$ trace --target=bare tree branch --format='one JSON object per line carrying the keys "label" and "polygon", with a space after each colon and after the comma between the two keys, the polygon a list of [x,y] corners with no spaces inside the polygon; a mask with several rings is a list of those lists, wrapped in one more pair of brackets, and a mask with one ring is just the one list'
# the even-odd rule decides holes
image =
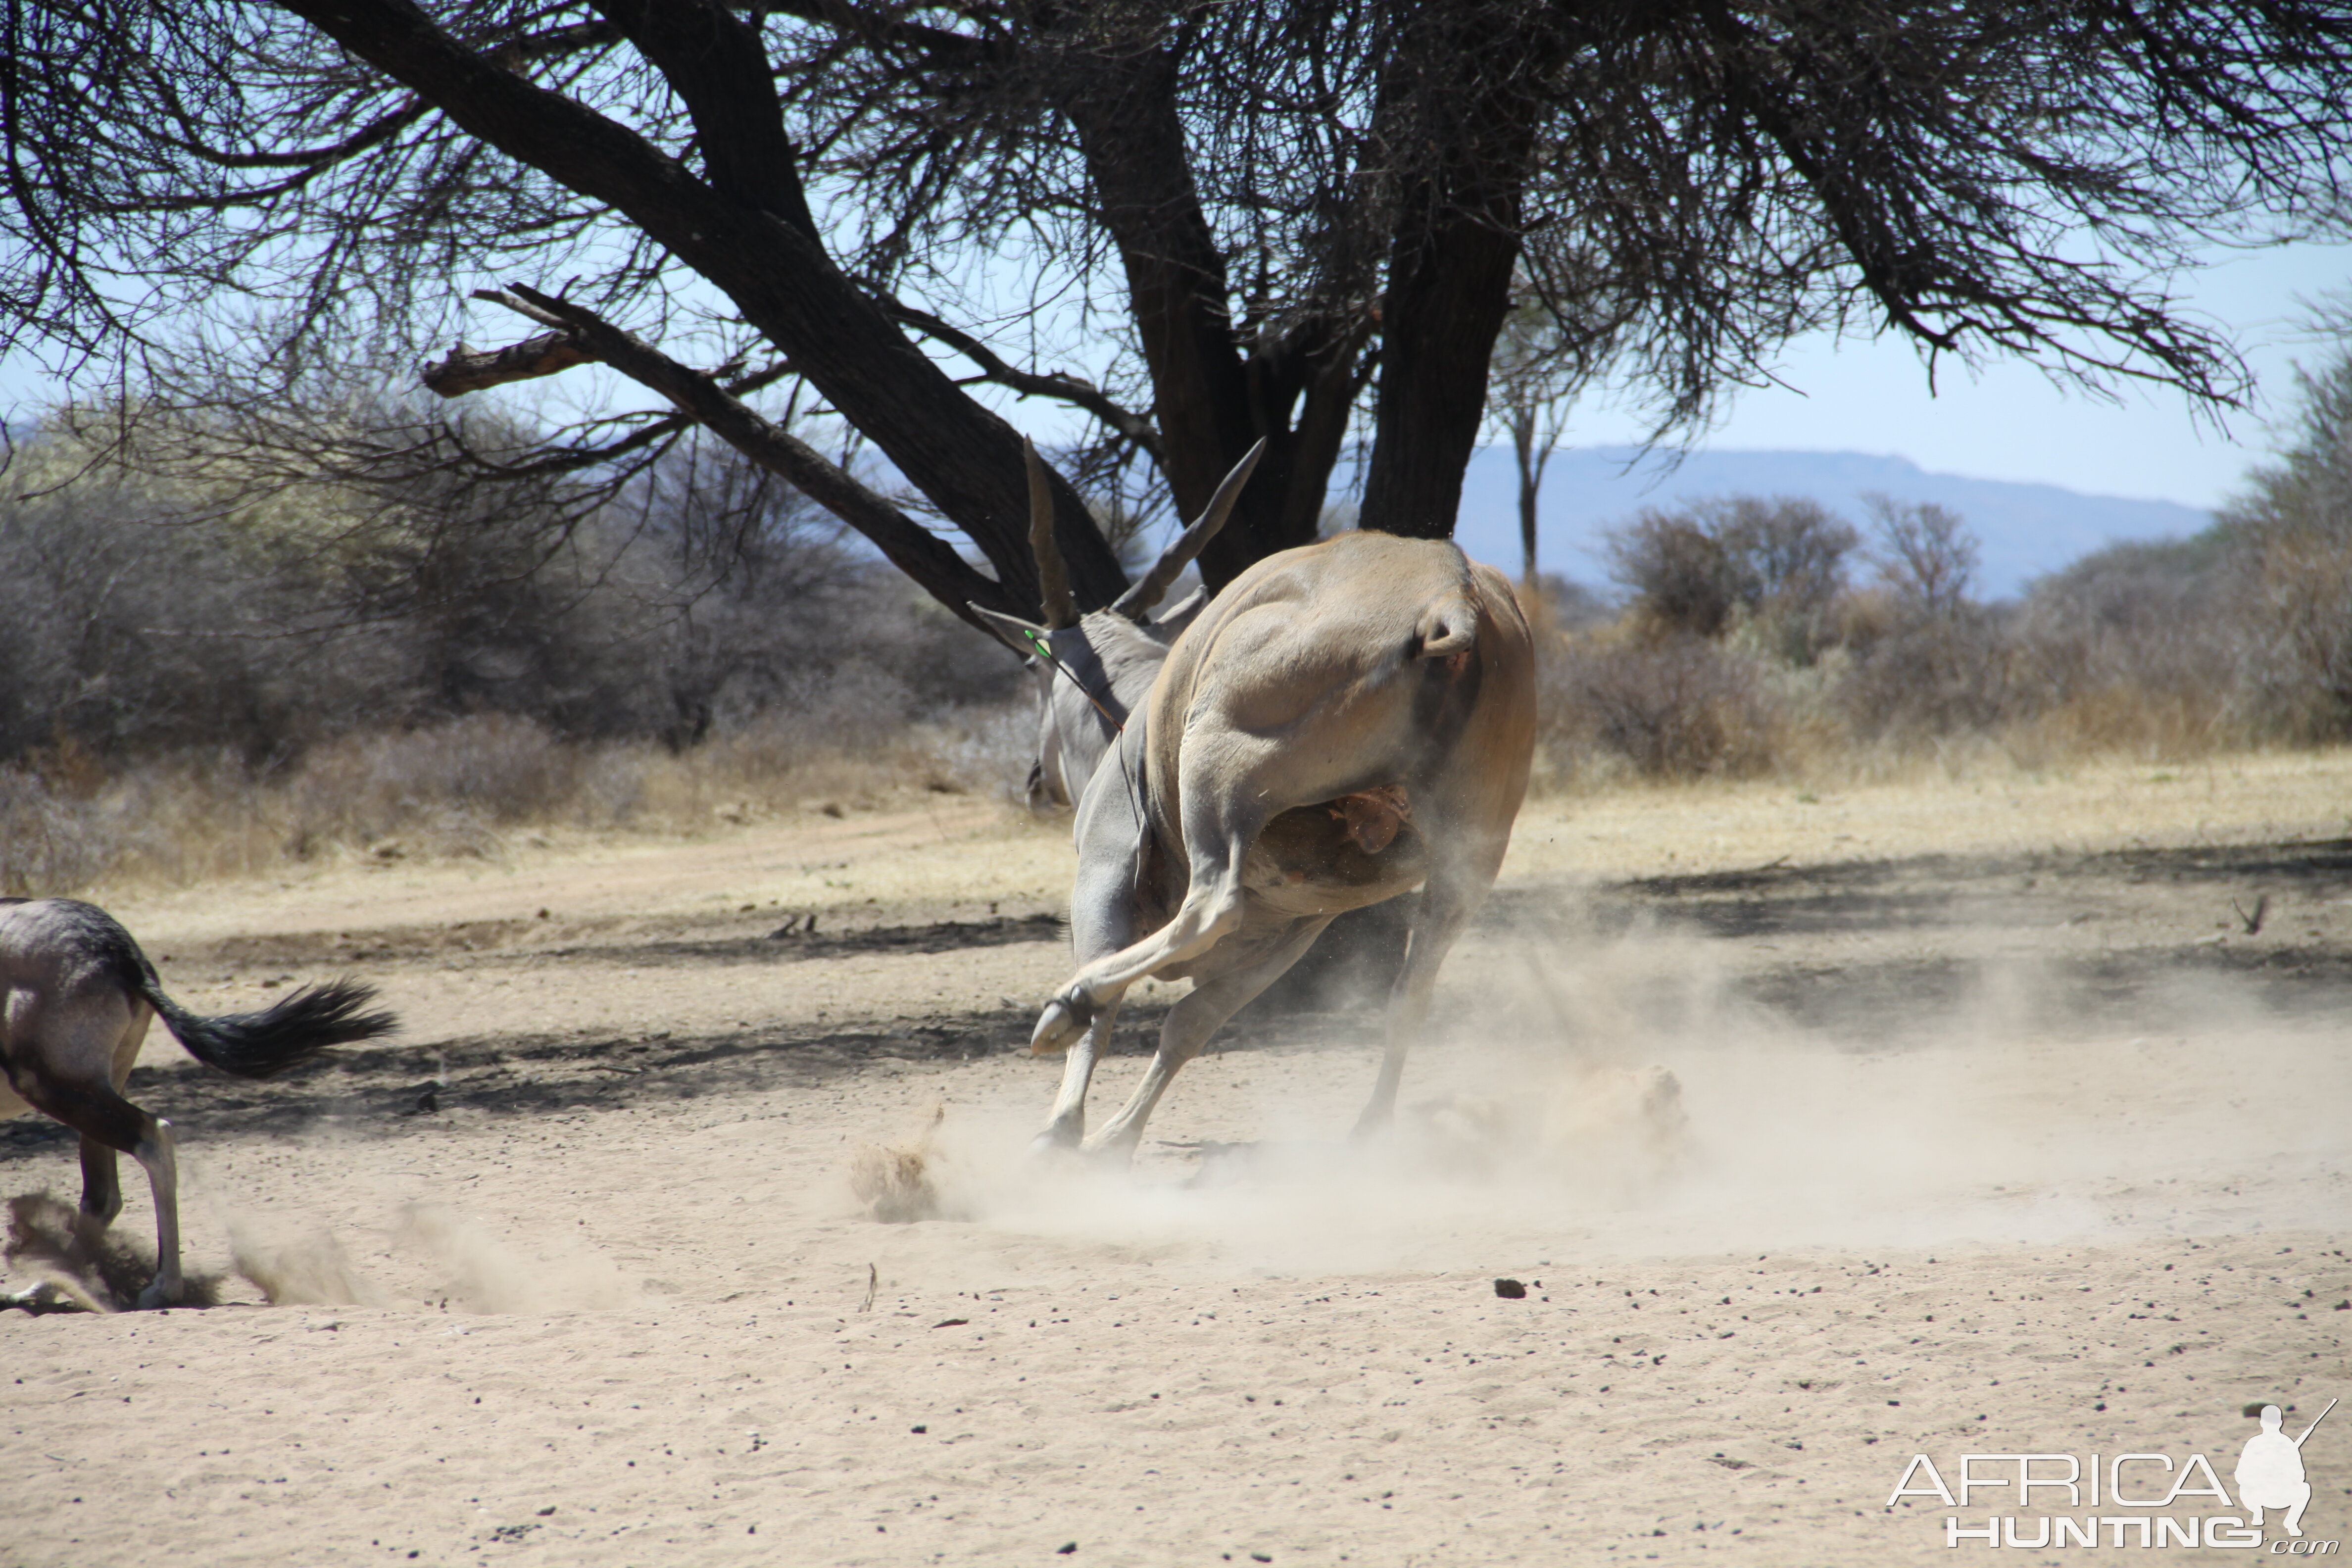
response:
{"label": "bare tree branch", "polygon": [[[1090,489],[1150,466],[1188,514],[1254,439],[1270,437],[1265,467],[1201,564],[1213,584],[1312,534],[1342,444],[1372,426],[1361,520],[1412,532],[1448,530],[1515,265],[1566,342],[1596,345],[1539,375],[1586,375],[1654,414],[1656,432],[1703,425],[1722,388],[1763,382],[1788,338],[1818,328],[1895,332],[1927,360],[2019,358],[2095,393],[2137,376],[2212,409],[2243,395],[2246,373],[2226,334],[2184,308],[2180,278],[2212,245],[2344,232],[2352,152],[2352,13],[2341,0],[1966,0],[1725,5],[1715,0],[1089,0],[1076,6],[801,0],[749,7],[711,0],[296,0],[244,7],[177,0],[8,0],[0,5],[0,341],[138,378],[208,308],[283,364],[352,350],[428,358],[446,341],[434,310],[456,268],[544,280],[599,259],[583,306],[688,355],[693,322],[733,353],[759,334],[974,543],[1016,600],[1034,590],[1017,432],[965,392],[877,296],[903,293],[1000,385],[1071,402],[1103,422],[1082,461]],[[1068,301],[1098,392],[1034,370],[1060,353],[981,331],[1011,263]],[[1084,604],[1116,598],[1124,574],[1075,488],[1055,476],[1055,532]]]}
{"label": "bare tree branch", "polygon": [[461,342],[443,360],[425,365],[419,373],[423,385],[446,399],[498,385],[559,374],[594,358],[571,334],[551,331],[499,350],[468,350]]}
{"label": "bare tree branch", "polygon": [[1149,419],[1118,405],[1092,383],[1063,372],[1040,374],[1020,370],[1002,359],[982,341],[922,310],[886,298],[883,308],[895,319],[954,349],[980,368],[985,379],[1025,394],[1058,399],[1084,410],[1159,462],[1165,460],[1158,433]]}
{"label": "bare tree branch", "polygon": [[974,604],[1010,614],[1024,614],[1024,607],[996,582],[977,572],[949,546],[856,478],[733,396],[711,378],[668,357],[650,344],[588,310],[519,283],[503,289],[478,289],[474,297],[500,305],[570,338],[583,353],[666,397],[685,416],[709,429],[753,462],[783,479],[831,510],[880,549],[886,557],[954,613],[985,633],[990,629],[970,608]]}

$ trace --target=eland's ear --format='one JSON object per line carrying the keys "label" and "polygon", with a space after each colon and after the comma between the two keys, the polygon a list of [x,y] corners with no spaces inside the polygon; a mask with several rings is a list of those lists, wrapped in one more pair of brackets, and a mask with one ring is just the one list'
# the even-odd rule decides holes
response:
{"label": "eland's ear", "polygon": [[1043,643],[1050,635],[1048,627],[975,604],[968,604],[967,607],[977,617],[992,627],[1013,650],[1027,658],[1035,658],[1037,648],[1032,638]]}

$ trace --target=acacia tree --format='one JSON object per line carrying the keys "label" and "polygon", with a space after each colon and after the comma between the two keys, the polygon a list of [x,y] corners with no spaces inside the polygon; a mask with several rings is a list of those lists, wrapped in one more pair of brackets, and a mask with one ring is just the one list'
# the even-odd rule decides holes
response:
{"label": "acacia tree", "polygon": [[[1567,342],[1600,342],[1668,423],[1702,417],[1717,387],[1756,375],[1789,332],[1822,324],[1904,333],[1935,360],[2017,353],[2092,386],[2138,376],[2213,401],[2236,395],[2241,370],[2226,342],[2170,309],[2165,279],[2203,241],[2290,230],[2331,207],[2352,121],[2352,16],[2332,0],[794,0],[748,8],[699,0],[306,0],[235,7],[187,0],[7,0],[0,7],[0,300],[8,345],[126,367],[194,307],[270,300],[246,323],[256,356],[303,365],[374,336],[414,346],[462,282],[525,280],[493,296],[548,329],[530,342],[442,363],[441,391],[462,391],[596,359],[661,394],[667,406],[575,431],[547,461],[583,468],[626,458],[698,422],[836,510],[942,600],[1023,612],[1035,604],[1018,436],[934,355],[960,357],[975,378],[1082,408],[1100,427],[1092,472],[1141,463],[1188,515],[1255,439],[1269,454],[1202,570],[1216,585],[1266,552],[1309,540],[1350,429],[1367,432],[1360,524],[1418,536],[1449,534],[1516,274]],[[1028,365],[985,297],[1006,268],[1073,280],[1108,366],[1093,378]],[[994,575],[757,410],[793,384],[873,443]],[[1123,574],[1073,487],[1055,477],[1056,535],[1082,604],[1111,599]]]}

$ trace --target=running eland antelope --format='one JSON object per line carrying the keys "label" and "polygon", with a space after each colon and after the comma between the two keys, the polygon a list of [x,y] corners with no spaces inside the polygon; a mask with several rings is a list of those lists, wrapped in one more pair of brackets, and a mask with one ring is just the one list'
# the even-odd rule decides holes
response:
{"label": "running eland antelope", "polygon": [[[1063,682],[1047,701],[1034,794],[1060,787],[1077,803],[1073,939],[1080,968],[1042,1011],[1030,1049],[1070,1054],[1040,1147],[1079,1145],[1088,1083],[1127,988],[1146,976],[1193,978],[1195,988],[1171,1010],[1142,1084],[1086,1149],[1129,1159],[1169,1081],[1225,1021],[1293,964],[1338,914],[1423,888],[1402,965],[1391,991],[1383,1061],[1359,1135],[1390,1123],[1407,1050],[1426,1019],[1439,964],[1493,886],[1528,777],[1535,723],[1531,637],[1507,578],[1446,542],[1356,531],[1265,558],[1199,609],[1187,607],[1172,639],[1097,612],[1060,631],[1010,623],[1032,647],[1047,641],[1044,678]],[[1175,549],[1196,552],[1223,520],[1255,453]],[[1033,537],[1044,582],[1065,576],[1039,517],[1047,504],[1033,467]]]}
{"label": "running eland antelope", "polygon": [[347,980],[297,991],[261,1013],[207,1018],[190,1014],[164,994],[153,968],[129,932],[105,911],[75,900],[0,900],[0,1117],[37,1109],[79,1132],[84,1186],[80,1205],[79,1242],[90,1247],[121,1210],[117,1152],[132,1154],[150,1176],[158,1228],[157,1275],[138,1299],[142,1309],[177,1301],[184,1291],[179,1253],[175,1152],[171,1126],[121,1096],[152,1018],[158,1014],[189,1053],[207,1065],[244,1078],[271,1077],[329,1047],[388,1035],[398,1026],[390,1013],[359,1011],[374,997],[372,989]]}

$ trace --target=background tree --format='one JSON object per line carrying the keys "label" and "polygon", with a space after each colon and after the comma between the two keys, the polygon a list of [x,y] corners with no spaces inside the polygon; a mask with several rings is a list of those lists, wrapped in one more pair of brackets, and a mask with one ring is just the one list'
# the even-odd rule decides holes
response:
{"label": "background tree", "polygon": [[2216,529],[2237,568],[2236,586],[2246,612],[2240,620],[2254,636],[2249,669],[2264,715],[2304,738],[2337,739],[2352,731],[2352,350],[2339,348],[2319,372],[2300,374],[2300,405],[2283,435],[2277,460],[2254,468],[2242,493],[2219,511]]}
{"label": "background tree", "polygon": [[[2212,400],[2234,396],[2240,370],[2225,342],[2172,310],[2166,276],[2204,241],[2291,229],[2324,213],[2347,150],[2352,16],[2331,0],[2230,0],[2149,8],[2102,3],[1552,5],[1547,0],[1093,0],[1069,6],[797,1],[747,10],[699,0],[562,5],[508,0],[294,0],[271,7],[184,0],[9,0],[0,7],[0,288],[8,342],[130,372],[195,308],[271,310],[235,324],[260,361],[290,367],[370,339],[409,351],[446,331],[453,290],[521,279],[496,298],[547,330],[504,353],[452,354],[440,381],[451,392],[596,360],[658,392],[665,406],[572,433],[563,460],[630,459],[693,420],[831,507],[944,602],[1032,606],[1017,435],[949,372],[1084,409],[1102,432],[1076,470],[1092,483],[1136,466],[1188,513],[1255,438],[1270,455],[1202,571],[1217,584],[1265,552],[1311,539],[1332,466],[1359,420],[1367,430],[1360,523],[1404,534],[1448,534],[1484,409],[1491,351],[1521,277],[1570,342],[1608,331],[1613,366],[1669,423],[1701,418],[1719,386],[1757,374],[1788,333],[1818,325],[1899,331],[1936,360],[2014,353],[2094,386],[2137,376]],[[785,390],[868,440],[986,563],[988,573],[752,405]],[[1075,488],[1056,478],[1057,536],[1083,602],[1109,599],[1123,575]],[[1083,299],[1077,343],[1019,342],[997,295],[1019,279]],[[1082,351],[1103,362],[1093,376],[1020,362]]]}
{"label": "background tree", "polygon": [[1613,575],[1633,595],[1634,610],[1655,632],[1711,638],[1740,626],[1749,627],[1761,647],[1793,662],[1807,663],[1828,638],[1834,603],[1844,585],[1844,561],[1860,541],[1854,530],[1818,503],[1805,498],[1738,496],[1704,498],[1671,511],[1648,507],[1607,532]]}
{"label": "background tree", "polygon": [[1544,472],[1567,429],[1574,401],[1610,345],[1605,331],[1580,341],[1563,341],[1556,314],[1524,286],[1495,342],[1488,400],[1512,447],[1515,462],[1523,583],[1532,589],[1538,581],[1538,506]]}
{"label": "background tree", "polygon": [[1863,499],[1877,541],[1874,554],[1881,579],[1906,615],[1924,619],[1950,618],[1968,600],[1980,554],[1979,544],[1957,511],[1934,502],[1905,502],[1874,491]]}

